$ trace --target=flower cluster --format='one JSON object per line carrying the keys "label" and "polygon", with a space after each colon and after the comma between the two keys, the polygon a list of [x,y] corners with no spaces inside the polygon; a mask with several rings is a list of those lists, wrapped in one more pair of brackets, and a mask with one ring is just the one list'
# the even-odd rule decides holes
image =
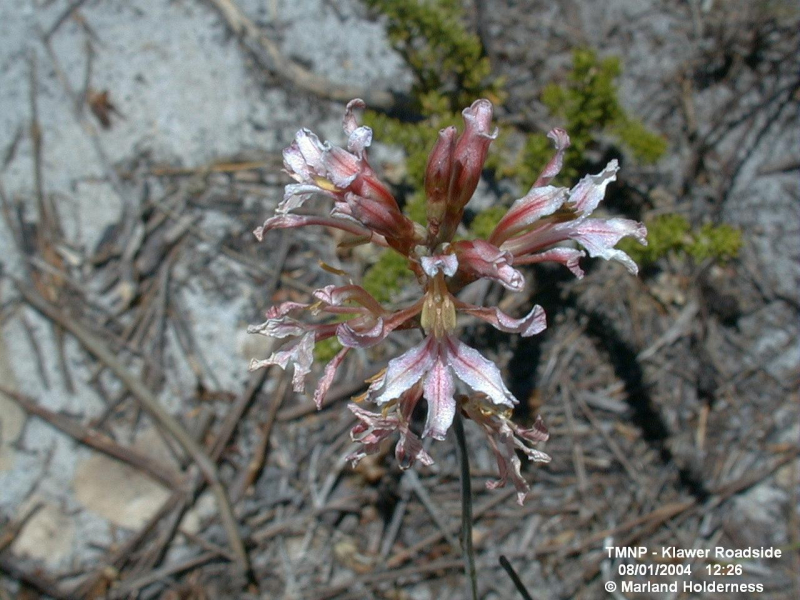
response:
{"label": "flower cluster", "polygon": [[[571,189],[550,185],[559,171],[570,139],[564,130],[554,129],[547,135],[555,143],[555,153],[527,194],[514,203],[487,240],[454,240],[465,208],[477,188],[489,147],[497,133],[491,126],[493,107],[487,99],[478,100],[462,112],[466,126],[460,136],[454,126],[442,130],[428,160],[426,174],[427,228],[405,217],[389,189],[377,178],[366,157],[373,131],[358,124],[352,111],[365,105],[358,98],[347,105],[342,127],[348,137],[346,149],[324,143],[312,132],[303,128],[283,154],[286,172],[297,182],[287,186],[275,214],[254,232],[260,241],[268,230],[315,225],[342,230],[351,236],[347,243],[372,243],[392,249],[406,258],[423,291],[421,297],[409,306],[390,312],[359,285],[330,286],[314,291],[314,304],[287,302],[269,309],[266,322],[247,331],[272,337],[297,339],[265,360],[252,360],[251,369],[293,363],[293,389],[301,393],[312,364],[314,343],[335,336],[344,348],[328,363],[313,395],[319,407],[349,349],[374,346],[396,329],[421,328],[423,341],[392,361],[371,383],[359,403],[349,406],[359,420],[351,435],[362,446],[350,457],[353,462],[378,451],[383,440],[399,433],[394,453],[404,469],[417,461],[432,464],[410,422],[415,406],[423,397],[427,403],[427,418],[421,436],[443,440],[458,409],[485,431],[497,460],[500,478],[487,487],[502,487],[510,476],[521,504],[528,490],[515,450],[520,450],[532,461],[548,461],[550,457],[530,446],[549,437],[539,418],[530,430],[513,423],[509,417],[517,400],[507,388],[496,365],[456,337],[458,313],[480,318],[500,330],[531,337],[546,328],[544,311],[537,305],[523,318],[515,318],[494,307],[475,306],[458,299],[457,292],[477,279],[489,279],[514,292],[523,290],[525,279],[518,266],[548,261],[562,263],[578,277],[584,276],[578,261],[586,252],[561,242],[576,241],[591,256],[620,261],[634,274],[638,267],[623,251],[613,248],[622,237],[631,236],[645,244],[645,226],[632,220],[589,218],[619,170],[613,159],[600,174],[587,176]],[[334,204],[328,216],[294,213],[315,193],[330,198]],[[337,316],[337,323],[307,324],[295,318],[301,311]],[[456,395],[457,378],[475,393],[468,397]],[[361,408],[363,401],[379,406],[380,413]]]}

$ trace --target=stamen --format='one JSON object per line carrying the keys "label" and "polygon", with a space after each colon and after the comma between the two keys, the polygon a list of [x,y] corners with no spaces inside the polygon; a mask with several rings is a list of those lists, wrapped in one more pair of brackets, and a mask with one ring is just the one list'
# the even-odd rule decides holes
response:
{"label": "stamen", "polygon": [[330,181],[328,179],[315,175],[312,178],[317,186],[326,191],[335,192],[341,192],[341,190]]}

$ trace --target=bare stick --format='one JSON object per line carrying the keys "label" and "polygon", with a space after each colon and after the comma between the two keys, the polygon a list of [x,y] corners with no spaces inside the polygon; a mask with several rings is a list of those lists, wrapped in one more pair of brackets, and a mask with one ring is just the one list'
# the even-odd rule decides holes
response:
{"label": "bare stick", "polygon": [[[422,550],[444,538],[439,530],[430,535],[411,546],[399,552],[386,561],[386,568],[393,569],[399,566]],[[496,506],[506,501],[516,492],[512,487],[493,495],[489,500],[475,511],[472,519],[476,519]]]}
{"label": "bare stick", "polygon": [[12,390],[0,385],[0,392],[15,402],[29,414],[39,417],[79,442],[143,471],[151,477],[172,489],[180,487],[180,476],[169,468],[163,466],[152,458],[133,449],[122,446],[107,436],[93,428],[85,426],[72,419],[47,409],[30,397]]}
{"label": "bare stick", "polygon": [[21,582],[50,597],[60,600],[77,600],[77,596],[63,590],[60,587],[54,580],[44,575],[38,570],[26,571],[21,568],[11,556],[4,554],[0,556],[0,572],[4,572],[11,578]]}
{"label": "bare stick", "polygon": [[159,569],[155,570],[136,578],[124,581],[114,595],[115,598],[122,598],[129,594],[133,594],[138,590],[166,578],[188,571],[195,569],[219,557],[216,551],[210,551],[174,564],[167,565]]}
{"label": "bare stick", "polygon": [[313,73],[299,64],[283,56],[278,46],[263,33],[239,8],[232,0],[208,0],[214,6],[224,19],[227,25],[240,40],[243,46],[253,54],[260,66],[284,78],[300,89],[313,94],[319,97],[344,103],[356,98],[361,98],[372,108],[387,111],[395,107],[399,103],[392,93],[383,90],[372,88],[359,88],[352,86],[338,84]]}
{"label": "bare stick", "polygon": [[74,0],[70,4],[59,16],[43,36],[49,40],[66,20],[88,0]]}
{"label": "bare stick", "polygon": [[456,538],[450,531],[444,518],[440,513],[430,495],[424,487],[415,470],[407,470],[404,477],[408,482],[411,488],[416,494],[425,508],[441,531],[443,536],[450,545],[454,552],[458,552],[459,548],[459,544]]}
{"label": "bare stick", "polygon": [[65,330],[70,332],[89,352],[108,367],[123,383],[140,404],[178,443],[197,465],[206,479],[217,502],[221,520],[232,548],[238,559],[239,566],[243,573],[249,573],[249,563],[228,496],[220,480],[216,466],[205,451],[173,416],[166,412],[155,397],[139,378],[135,377],[107,347],[105,343],[73,319],[69,318],[28,287],[18,282],[17,287],[19,292],[31,306],[48,318],[60,324]]}
{"label": "bare stick", "polygon": [[[265,422],[262,428],[259,440],[254,451],[253,455],[246,468],[242,471],[232,489],[231,494],[232,501],[236,502],[244,496],[248,489],[257,479],[266,461],[268,445],[271,434],[276,418],[277,412],[285,397],[288,386],[289,379],[284,377],[280,382],[277,390],[273,395]],[[253,374],[253,384],[263,383],[268,371],[263,369]],[[254,397],[255,392],[249,396]]]}

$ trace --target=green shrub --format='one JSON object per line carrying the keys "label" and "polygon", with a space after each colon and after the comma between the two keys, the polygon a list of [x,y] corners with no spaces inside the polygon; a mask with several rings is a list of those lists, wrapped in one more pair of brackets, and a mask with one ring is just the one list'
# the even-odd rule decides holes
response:
{"label": "green shrub", "polygon": [[413,95],[422,114],[440,114],[457,111],[479,97],[488,97],[494,101],[502,101],[502,82],[491,74],[491,65],[484,55],[479,38],[464,27],[464,17],[460,0],[365,0],[365,4],[385,16],[388,36],[394,48],[403,58],[414,74],[415,80]]}
{"label": "green shrub", "polygon": [[676,214],[665,214],[646,222],[648,233],[648,246],[642,246],[630,238],[620,241],[619,248],[629,254],[633,260],[642,265],[651,264],[671,253],[680,256],[689,256],[698,261],[709,259],[725,261],[736,257],[741,245],[741,231],[727,224],[716,225],[706,224],[693,231],[686,217]]}
{"label": "green shrub", "polygon": [[716,226],[705,224],[694,235],[692,242],[685,248],[688,254],[698,261],[710,258],[723,261],[736,257],[741,247],[742,242],[740,230],[727,224],[723,224]]}
{"label": "green shrub", "polygon": [[404,285],[413,280],[413,273],[409,270],[407,260],[399,254],[391,250],[384,250],[374,265],[367,270],[362,281],[362,285],[379,303],[386,303],[392,301],[392,295],[400,291]]}
{"label": "green shrub", "polygon": [[[572,67],[563,84],[551,83],[544,88],[541,97],[542,102],[552,114],[561,118],[572,143],[565,155],[564,166],[556,182],[565,185],[573,181],[583,170],[586,150],[599,144],[599,135],[606,132],[616,138],[631,154],[633,158],[643,163],[654,163],[667,151],[667,143],[664,137],[647,129],[642,122],[628,115],[619,102],[616,80],[621,75],[621,63],[618,57],[598,58],[593,49],[574,49]],[[532,135],[526,140],[517,169],[517,175],[524,186],[529,186],[534,182],[540,171],[552,155],[552,143],[543,135]]]}

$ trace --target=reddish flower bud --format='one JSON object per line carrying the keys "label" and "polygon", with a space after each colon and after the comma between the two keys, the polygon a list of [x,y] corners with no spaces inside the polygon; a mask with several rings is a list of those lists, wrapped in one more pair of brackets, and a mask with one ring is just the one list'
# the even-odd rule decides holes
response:
{"label": "reddish flower bud", "polygon": [[465,131],[459,139],[454,152],[454,171],[451,179],[450,198],[450,205],[461,210],[471,198],[478,184],[491,142],[497,137],[497,128],[490,132],[493,108],[491,102],[484,99],[479,99],[462,112],[465,122]]}
{"label": "reddish flower bud", "polygon": [[479,182],[490,144],[497,136],[497,128],[490,132],[493,108],[491,102],[480,98],[462,112],[465,123],[465,130],[458,140],[453,155],[453,161],[446,213],[442,231],[439,236],[439,241],[450,241],[460,223],[464,208],[472,197]]}
{"label": "reddish flower bud", "polygon": [[445,214],[453,163],[453,155],[455,150],[457,131],[453,126],[440,130],[438,139],[429,157],[425,175],[425,188],[427,199],[427,209],[428,229],[430,241],[434,240],[438,233],[441,222]]}
{"label": "reddish flower bud", "polygon": [[389,245],[403,254],[408,254],[412,246],[419,242],[415,238],[415,230],[413,222],[403,215],[396,204],[383,204],[353,193],[346,193],[345,200],[353,217],[368,229],[385,237]]}

